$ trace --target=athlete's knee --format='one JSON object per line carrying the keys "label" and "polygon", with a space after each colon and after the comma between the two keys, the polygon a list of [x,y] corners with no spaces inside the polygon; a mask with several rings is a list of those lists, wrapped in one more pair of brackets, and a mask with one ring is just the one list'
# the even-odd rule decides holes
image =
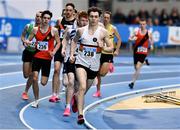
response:
{"label": "athlete's knee", "polygon": [[66,86],[68,85],[68,81],[67,80],[63,80],[63,85]]}
{"label": "athlete's knee", "polygon": [[84,85],[80,85],[78,92],[79,91],[80,92],[84,92],[85,94],[86,88]]}
{"label": "athlete's knee", "polygon": [[38,76],[33,76],[32,79],[33,77],[33,82],[38,82]]}
{"label": "athlete's knee", "polygon": [[71,79],[69,81],[69,86],[74,86],[74,81],[75,80]]}
{"label": "athlete's knee", "polygon": [[107,76],[105,75],[109,72],[101,72],[100,75],[102,77]]}
{"label": "athlete's knee", "polygon": [[23,75],[25,79],[29,78],[30,74],[31,73],[24,72]]}
{"label": "athlete's knee", "polygon": [[59,75],[60,73],[60,68],[56,68],[55,70],[54,68],[54,75]]}
{"label": "athlete's knee", "polygon": [[42,80],[41,83],[41,85],[45,86],[47,83],[47,81]]}

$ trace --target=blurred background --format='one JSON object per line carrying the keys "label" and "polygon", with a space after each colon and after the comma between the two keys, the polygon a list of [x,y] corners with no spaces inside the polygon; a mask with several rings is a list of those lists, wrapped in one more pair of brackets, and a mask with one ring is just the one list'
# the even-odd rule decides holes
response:
{"label": "blurred background", "polygon": [[151,54],[154,55],[166,55],[164,54],[173,55],[180,55],[179,51],[180,49],[180,15],[179,11],[180,7],[180,0],[0,0],[0,54],[7,53],[17,54],[21,54],[24,48],[21,43],[20,36],[24,27],[28,23],[33,22],[35,15],[36,11],[48,9],[53,12],[53,16],[52,20],[55,22],[61,16],[62,10],[65,6],[66,3],[71,2],[75,4],[77,10],[87,10],[91,6],[97,6],[104,10],[108,10],[112,12],[112,23],[117,27],[122,39],[121,54],[130,54],[132,51],[132,44],[127,42],[129,37],[132,33],[134,29],[138,27],[139,19],[142,17],[146,17],[148,25],[148,30],[152,31],[155,49]]}

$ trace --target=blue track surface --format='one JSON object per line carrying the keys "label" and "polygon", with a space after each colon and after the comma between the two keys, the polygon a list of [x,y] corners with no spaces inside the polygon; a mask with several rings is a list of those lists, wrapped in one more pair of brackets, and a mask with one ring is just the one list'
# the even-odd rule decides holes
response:
{"label": "blue track surface", "polygon": [[[40,86],[40,97],[41,99],[39,108],[35,109],[31,108],[29,103],[33,102],[33,95],[31,89],[29,94],[30,98],[28,101],[21,100],[21,94],[24,89],[26,81],[23,77],[21,70],[22,64],[20,55],[2,55],[0,58],[0,101],[1,105],[0,110],[0,129],[26,129],[27,127],[37,129],[84,129],[87,127],[83,125],[78,125],[76,122],[77,118],[76,114],[72,113],[70,117],[62,117],[65,105],[64,93],[61,93],[61,101],[55,104],[48,102],[48,97],[51,93],[51,88],[52,72],[50,76],[49,82],[46,87]],[[160,86],[163,86],[179,84],[180,78],[180,57],[148,57],[151,64],[150,66],[145,66],[142,68],[141,75],[135,85],[135,89],[131,90],[127,87],[132,77],[134,70],[133,65],[133,61],[132,57],[125,56],[123,57],[121,56],[114,59],[115,63],[115,72],[104,77],[102,83],[102,97],[98,99],[99,98],[93,98],[92,95],[96,89],[94,86],[90,89],[86,96],[85,102],[86,106],[90,105],[95,102],[114,95],[116,94],[120,94],[151,88],[156,88]],[[115,100],[104,102],[100,105],[95,106],[93,110],[88,111],[85,116],[87,121],[90,122],[93,127],[98,128],[104,129],[108,128],[125,129],[143,129],[164,128],[162,129],[176,128],[180,129],[180,126],[177,120],[177,116],[180,112],[180,109],[176,109],[153,110],[129,111],[124,110],[110,111],[106,110],[106,108],[113,104],[117,102],[117,98]],[[157,120],[165,119],[164,120],[154,127],[151,125],[158,122],[157,121]],[[118,99],[118,101],[126,99],[125,96]],[[139,123],[134,123],[133,120],[138,120]],[[18,117],[21,111],[21,119]],[[168,113],[166,115],[163,113]],[[93,116],[96,114],[96,117]]]}

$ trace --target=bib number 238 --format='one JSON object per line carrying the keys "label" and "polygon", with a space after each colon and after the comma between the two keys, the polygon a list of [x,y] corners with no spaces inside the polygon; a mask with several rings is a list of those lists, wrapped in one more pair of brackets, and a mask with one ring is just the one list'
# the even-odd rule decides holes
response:
{"label": "bib number 238", "polygon": [[48,51],[48,42],[46,41],[39,41],[37,47],[38,50],[43,51]]}
{"label": "bib number 238", "polygon": [[90,47],[84,47],[83,49],[83,53],[84,57],[90,57],[95,58],[96,54],[96,48]]}

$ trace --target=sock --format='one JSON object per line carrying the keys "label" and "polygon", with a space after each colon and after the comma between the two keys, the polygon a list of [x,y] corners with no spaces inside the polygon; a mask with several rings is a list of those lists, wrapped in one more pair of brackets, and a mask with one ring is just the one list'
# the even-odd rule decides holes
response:
{"label": "sock", "polygon": [[70,110],[70,104],[66,104],[66,108],[69,108]]}

